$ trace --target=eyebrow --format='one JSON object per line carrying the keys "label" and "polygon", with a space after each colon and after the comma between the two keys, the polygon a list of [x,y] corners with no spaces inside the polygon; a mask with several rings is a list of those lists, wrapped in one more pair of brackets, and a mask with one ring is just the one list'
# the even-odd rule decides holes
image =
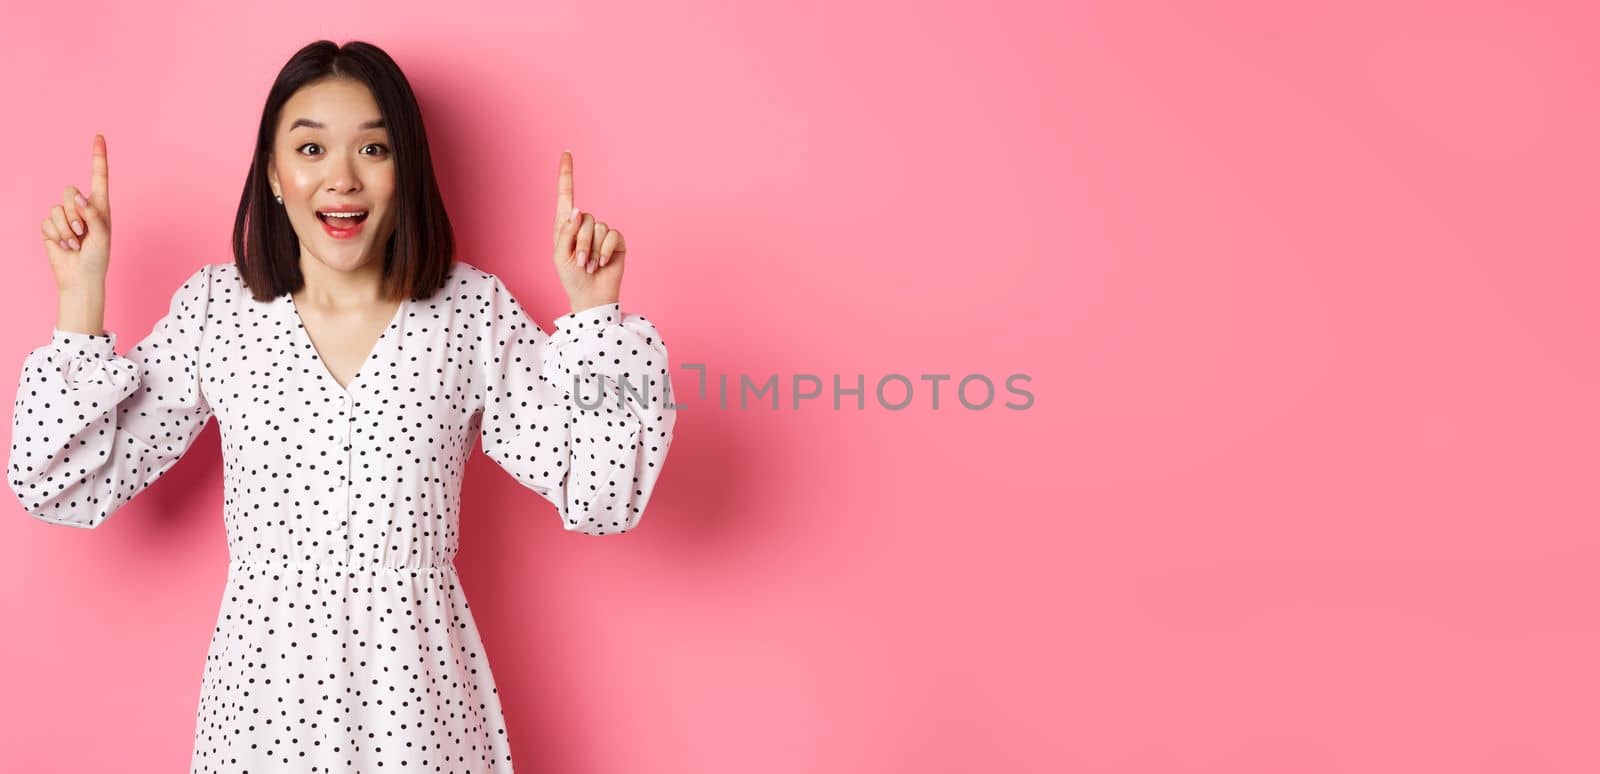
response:
{"label": "eyebrow", "polygon": [[[319,129],[326,128],[325,124],[305,118],[297,118],[288,129],[291,130],[302,126]],[[380,118],[363,123],[359,128],[366,129],[384,128],[384,120]]]}

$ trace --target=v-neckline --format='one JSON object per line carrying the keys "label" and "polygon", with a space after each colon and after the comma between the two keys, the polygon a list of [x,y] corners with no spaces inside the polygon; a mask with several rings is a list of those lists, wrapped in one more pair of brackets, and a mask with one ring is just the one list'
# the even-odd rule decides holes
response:
{"label": "v-neckline", "polygon": [[302,343],[307,347],[322,377],[329,381],[335,389],[347,396],[351,394],[354,387],[363,377],[387,339],[391,330],[396,327],[410,303],[410,297],[403,298],[391,319],[374,342],[366,356],[347,384],[341,385],[338,380],[332,373],[325,360],[311,338],[291,292],[284,294],[286,304]]}

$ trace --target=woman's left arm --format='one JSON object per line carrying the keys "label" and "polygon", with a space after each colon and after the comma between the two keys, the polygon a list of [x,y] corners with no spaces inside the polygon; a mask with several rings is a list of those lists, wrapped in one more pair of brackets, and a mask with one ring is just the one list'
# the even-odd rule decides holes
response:
{"label": "woman's left arm", "polygon": [[555,334],[546,334],[526,313],[500,279],[495,276],[488,297],[488,329],[481,342],[489,348],[478,357],[485,393],[479,434],[484,453],[520,482],[556,505],[565,529],[597,536],[630,531],[639,522],[660,475],[672,438],[677,413],[672,405],[667,348],[653,323],[641,315],[622,315],[619,302],[592,307],[557,318]]}

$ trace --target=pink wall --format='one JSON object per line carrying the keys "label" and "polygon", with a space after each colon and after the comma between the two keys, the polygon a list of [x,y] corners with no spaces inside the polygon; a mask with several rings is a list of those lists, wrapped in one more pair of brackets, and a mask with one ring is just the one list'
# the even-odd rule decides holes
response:
{"label": "pink wall", "polygon": [[[964,411],[945,390],[906,409],[737,409],[691,393],[694,371],[675,371],[685,403],[665,477],[638,532],[616,540],[563,533],[551,507],[478,455],[468,476],[461,572],[496,668],[519,772],[679,774],[857,772],[1591,772],[1600,768],[1600,620],[1597,616],[1596,345],[1597,15],[1578,3],[1147,4],[982,3],[959,11],[913,2],[758,4],[445,4],[32,4],[5,12],[0,236],[10,260],[3,359],[14,381],[25,352],[48,341],[56,307],[36,225],[67,183],[86,186],[92,133],[108,135],[117,226],[107,323],[129,346],[150,329],[184,275],[222,260],[262,98],[281,61],[315,37],[370,39],[392,52],[419,88],[464,259],[504,276],[546,327],[564,308],[544,250],[559,150],[575,151],[578,205],[625,229],[631,250],[622,303],[659,323],[677,364],[702,363],[714,378],[950,373],[1031,374],[1032,409]],[[218,436],[213,424],[177,468],[95,532],[46,526],[9,500],[0,528],[2,770],[179,772],[189,756],[200,675],[225,573]]]}

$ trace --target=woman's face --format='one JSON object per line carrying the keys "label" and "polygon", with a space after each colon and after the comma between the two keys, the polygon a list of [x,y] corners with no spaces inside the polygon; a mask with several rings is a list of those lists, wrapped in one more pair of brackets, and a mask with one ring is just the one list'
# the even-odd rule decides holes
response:
{"label": "woman's face", "polygon": [[392,151],[376,100],[364,83],[344,78],[330,78],[308,84],[293,94],[281,110],[267,174],[275,193],[283,198],[283,205],[300,242],[302,258],[311,257],[336,270],[349,271],[383,258],[385,246],[393,232],[396,177]]}

